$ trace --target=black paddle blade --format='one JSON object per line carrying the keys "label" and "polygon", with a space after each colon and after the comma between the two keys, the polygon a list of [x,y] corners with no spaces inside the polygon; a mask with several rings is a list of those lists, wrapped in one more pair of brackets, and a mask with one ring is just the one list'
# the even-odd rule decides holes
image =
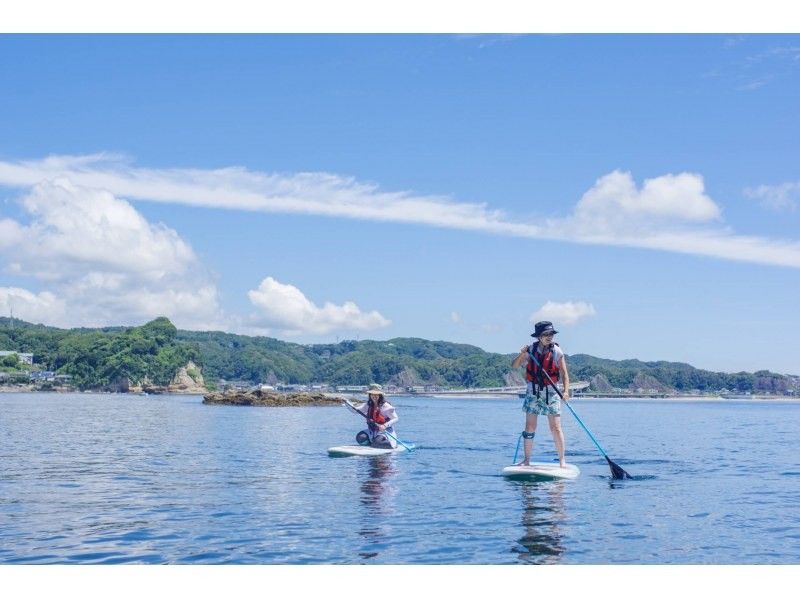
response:
{"label": "black paddle blade", "polygon": [[610,458],[606,456],[606,459],[611,469],[613,479],[621,480],[622,479],[632,479],[632,477],[621,467],[612,461]]}

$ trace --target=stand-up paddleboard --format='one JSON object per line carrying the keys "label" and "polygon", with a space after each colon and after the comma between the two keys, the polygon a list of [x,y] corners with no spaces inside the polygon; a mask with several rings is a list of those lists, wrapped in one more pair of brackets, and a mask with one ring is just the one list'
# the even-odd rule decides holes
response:
{"label": "stand-up paddleboard", "polygon": [[[328,449],[329,456],[376,456],[395,453],[405,452],[409,450],[402,446],[398,446],[395,448],[381,448],[369,446],[357,445],[347,445],[343,446],[332,447]],[[415,445],[406,443],[409,447],[413,449]]]}
{"label": "stand-up paddleboard", "polygon": [[507,466],[502,470],[503,476],[521,479],[575,479],[580,475],[580,471],[578,467],[572,464],[566,464],[564,468],[561,468],[558,463],[548,463],[532,462],[529,466],[515,465]]}

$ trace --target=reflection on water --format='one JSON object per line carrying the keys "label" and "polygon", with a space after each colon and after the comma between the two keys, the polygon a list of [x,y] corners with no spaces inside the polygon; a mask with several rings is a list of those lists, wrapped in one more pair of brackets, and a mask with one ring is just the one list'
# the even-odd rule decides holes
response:
{"label": "reflection on water", "polygon": [[364,545],[359,553],[362,559],[367,560],[379,556],[380,550],[386,546],[390,527],[388,523],[389,517],[393,511],[396,489],[391,481],[396,472],[395,460],[390,456],[383,456],[374,458],[367,458],[361,486],[361,526],[358,533],[364,540]]}
{"label": "reflection on water", "polygon": [[[577,480],[564,482],[506,481],[497,472],[508,456],[508,422],[517,419],[519,405],[496,400],[405,398],[398,402],[419,445],[431,447],[415,456],[329,458],[324,451],[334,437],[351,437],[354,416],[339,407],[248,408],[203,406],[201,397],[0,393],[0,563],[97,563],[452,564],[797,564],[800,553],[800,474],[796,437],[800,424],[800,403],[759,402],[585,401],[581,413],[635,479],[613,480],[591,441],[571,418],[564,421],[574,456],[584,472]],[[325,426],[308,425],[322,416]],[[665,426],[664,421],[681,421],[681,426]]]}
{"label": "reflection on water", "polygon": [[556,564],[560,562],[564,549],[560,527],[566,518],[564,499],[564,482],[515,482],[518,486],[522,499],[522,520],[523,535],[511,549],[512,553],[517,553],[520,561],[531,564]]}

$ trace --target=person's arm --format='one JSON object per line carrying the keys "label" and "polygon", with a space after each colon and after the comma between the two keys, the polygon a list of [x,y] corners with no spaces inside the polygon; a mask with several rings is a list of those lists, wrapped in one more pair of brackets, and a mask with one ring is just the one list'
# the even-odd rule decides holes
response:
{"label": "person's arm", "polygon": [[382,430],[389,428],[395,425],[399,421],[399,417],[396,412],[393,406],[390,405],[382,411],[382,415],[388,419],[383,425],[378,427]]}
{"label": "person's arm", "polygon": [[566,360],[566,356],[562,355],[560,366],[560,372],[561,378],[563,382],[563,394],[564,400],[569,400],[569,387],[570,383]]}
{"label": "person's arm", "polygon": [[526,345],[521,349],[519,354],[512,362],[511,367],[516,368],[522,365],[525,360],[527,359],[529,347]]}

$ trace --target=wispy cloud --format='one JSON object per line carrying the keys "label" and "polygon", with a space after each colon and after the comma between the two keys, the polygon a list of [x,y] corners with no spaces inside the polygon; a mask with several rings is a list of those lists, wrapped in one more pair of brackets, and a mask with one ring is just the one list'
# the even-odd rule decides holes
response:
{"label": "wispy cloud", "polygon": [[377,311],[364,312],[353,301],[338,305],[327,302],[320,308],[311,301],[296,286],[281,283],[271,277],[266,277],[256,289],[248,292],[249,299],[260,311],[253,321],[254,325],[267,331],[288,335],[311,334],[321,335],[340,330],[371,330],[388,326],[392,323]]}
{"label": "wispy cloud", "polygon": [[723,45],[726,49],[735,47],[746,41],[748,37],[747,35],[737,35],[735,36],[726,37],[723,43]]}
{"label": "wispy cloud", "polygon": [[737,86],[736,89],[739,91],[753,91],[761,88],[767,85],[774,77],[772,76],[763,76],[763,77],[748,81]]}
{"label": "wispy cloud", "polygon": [[[484,203],[463,203],[446,196],[384,191],[378,185],[328,173],[269,174],[236,167],[211,170],[139,168],[114,156],[99,155],[91,156],[56,156],[37,161],[0,162],[0,185],[26,188],[59,178],[79,186],[100,190],[131,200],[169,203],[200,207],[275,213],[290,213],[404,223],[535,239],[654,249],[747,262],[800,268],[800,242],[739,235],[722,224],[722,208],[705,193],[702,175],[694,173],[669,174],[645,180],[639,188],[630,172],[616,171],[603,176],[581,197],[571,212],[559,218],[522,221]],[[542,209],[551,209],[546,198],[541,198]]]}
{"label": "wispy cloud", "polygon": [[455,34],[454,37],[458,40],[474,40],[478,42],[478,48],[481,49],[487,48],[499,43],[508,43],[516,40],[526,35],[513,33],[511,34]]}
{"label": "wispy cloud", "polygon": [[573,325],[582,319],[596,315],[595,309],[591,303],[583,302],[555,302],[549,300],[530,316],[531,323],[545,320],[564,325]]}
{"label": "wispy cloud", "polygon": [[795,211],[800,203],[800,182],[790,182],[777,185],[762,185],[757,187],[747,188],[744,191],[744,195],[749,198],[755,200],[761,205],[769,209],[777,211]]}
{"label": "wispy cloud", "polygon": [[738,91],[755,91],[775,81],[780,80],[793,72],[800,64],[800,46],[777,46],[747,55],[736,69],[737,77],[740,82],[737,86]]}

